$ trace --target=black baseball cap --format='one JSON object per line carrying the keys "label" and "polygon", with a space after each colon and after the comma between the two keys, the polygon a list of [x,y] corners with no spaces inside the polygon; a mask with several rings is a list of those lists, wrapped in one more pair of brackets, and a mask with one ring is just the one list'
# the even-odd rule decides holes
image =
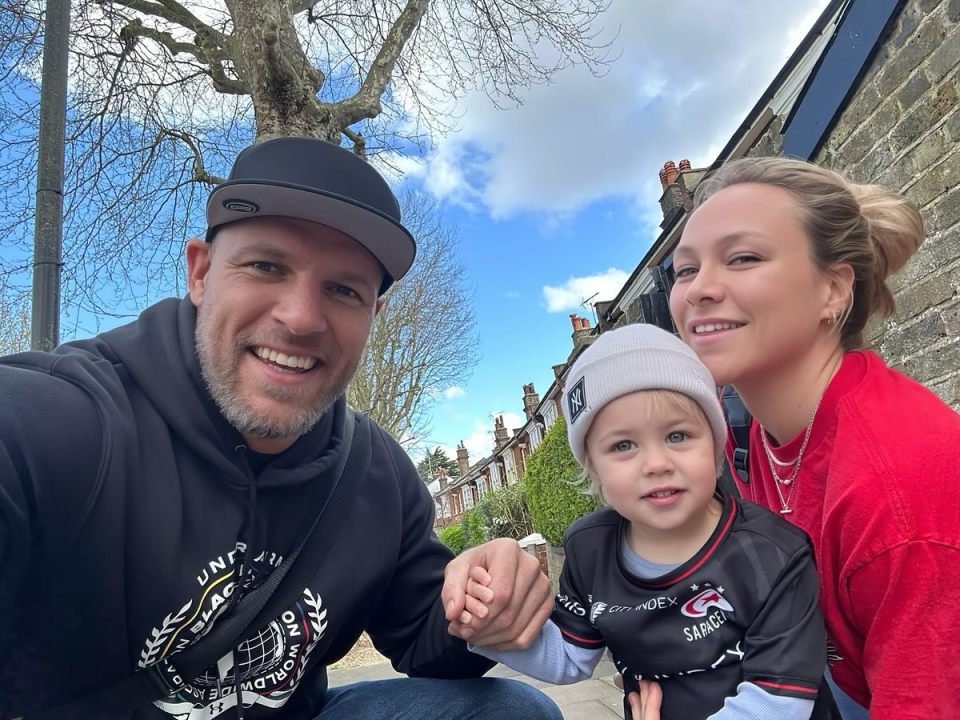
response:
{"label": "black baseball cap", "polygon": [[249,146],[238,155],[226,182],[214,188],[208,199],[206,211],[208,241],[212,239],[217,228],[230,222],[257,217],[277,216],[313,221],[341,231],[366,247],[385,269],[385,277],[381,293],[408,271],[417,252],[413,235],[402,225],[399,205],[395,196],[382,176],[360,156],[326,141],[302,137],[280,137]]}

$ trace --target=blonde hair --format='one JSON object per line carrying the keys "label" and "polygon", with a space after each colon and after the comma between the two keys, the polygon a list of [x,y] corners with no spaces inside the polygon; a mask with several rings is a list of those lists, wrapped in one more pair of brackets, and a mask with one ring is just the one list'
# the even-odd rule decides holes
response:
{"label": "blonde hair", "polygon": [[736,184],[759,183],[780,187],[792,194],[811,244],[813,261],[819,271],[826,273],[837,263],[845,263],[852,268],[854,275],[853,290],[845,311],[838,321],[841,345],[847,350],[863,347],[863,331],[873,314],[890,315],[895,311],[895,301],[885,279],[904,265],[924,240],[923,220],[915,204],[904,196],[877,185],[863,185],[852,183],[838,173],[804,161],[775,157],[740,158],[723,165],[700,182],[694,195],[694,209],[721,190]]}
{"label": "blonde hair", "polygon": [[[685,413],[698,416],[709,429],[709,421],[703,409],[698,402],[691,397],[677,391],[660,389],[640,390],[651,398],[650,410],[652,414],[662,414],[674,410]],[[585,467],[578,480],[586,487],[585,493],[598,497],[604,505],[608,504],[603,494],[601,485],[595,475]],[[584,442],[586,453],[587,463],[590,464],[589,430]],[[722,473],[722,464],[718,462],[717,477]]]}

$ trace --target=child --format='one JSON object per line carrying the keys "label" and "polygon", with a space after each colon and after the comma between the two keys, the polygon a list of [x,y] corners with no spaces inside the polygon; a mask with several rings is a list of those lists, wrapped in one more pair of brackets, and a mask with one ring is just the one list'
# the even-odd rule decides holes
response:
{"label": "child", "polygon": [[[604,333],[576,360],[567,378],[563,404],[571,450],[591,479],[592,487],[608,506],[576,521],[566,532],[566,556],[554,613],[528,650],[470,649],[534,677],[553,683],[570,683],[589,678],[607,646],[629,693],[641,679],[658,681],[662,689],[662,720],[757,718],[800,719],[830,717],[832,702],[826,690],[817,701],[826,661],[826,640],[818,603],[818,581],[807,536],[771,512],[722,493],[716,483],[727,431],[714,383],[706,368],[680,339],[652,325],[636,324]],[[467,591],[476,601],[488,601],[483,570],[473,569]]]}

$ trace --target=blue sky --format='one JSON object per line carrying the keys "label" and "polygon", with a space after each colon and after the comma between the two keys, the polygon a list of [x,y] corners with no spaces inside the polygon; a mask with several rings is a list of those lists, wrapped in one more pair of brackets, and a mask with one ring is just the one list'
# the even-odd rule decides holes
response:
{"label": "blue sky", "polygon": [[[444,446],[450,453],[462,439],[474,461],[491,452],[493,417],[503,413],[508,429],[522,423],[522,385],[533,382],[542,395],[552,382],[552,365],[564,362],[572,348],[570,312],[593,319],[592,307],[581,305],[586,298],[612,299],[657,234],[660,220],[658,171],[666,160],[690,159],[695,168],[711,163],[826,5],[828,0],[612,0],[597,29],[602,38],[615,38],[609,52],[615,59],[598,78],[583,68],[569,68],[555,76],[550,84],[526,90],[520,107],[504,111],[480,94],[466,96],[455,109],[456,128],[433,139],[429,154],[391,158],[391,165],[404,171],[395,184],[410,184],[435,196],[446,224],[457,231],[480,339],[475,370],[469,378],[446,391],[433,408],[429,430],[411,453],[418,460],[426,447]],[[62,339],[85,335],[126,321],[140,308],[124,306],[122,319],[65,312],[61,330]],[[223,105],[222,97],[211,96],[198,112],[203,115]]]}
{"label": "blue sky", "polygon": [[475,300],[479,360],[473,374],[436,404],[424,446],[442,445],[450,451],[463,439],[474,462],[492,450],[493,416],[504,413],[508,429],[522,423],[522,386],[532,381],[542,395],[553,379],[551,366],[564,361],[572,347],[570,312],[593,319],[593,310],[580,302],[597,291],[597,299],[611,299],[658,234],[660,185],[657,172],[666,160],[690,159],[695,168],[711,163],[826,5],[826,0],[685,0],[658,4],[643,0],[614,0],[604,22],[621,28],[615,47],[619,57],[601,78],[576,68],[560,73],[552,84],[528,91],[520,108],[499,111],[484,97],[467,97],[458,130],[438,140],[433,154],[406,161],[404,182],[417,184],[439,197],[445,220],[459,231],[462,258]]}

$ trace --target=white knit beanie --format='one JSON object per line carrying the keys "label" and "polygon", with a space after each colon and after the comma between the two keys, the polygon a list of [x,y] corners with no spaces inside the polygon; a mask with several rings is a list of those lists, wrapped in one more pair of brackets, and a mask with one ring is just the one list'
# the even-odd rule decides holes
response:
{"label": "white knit beanie", "polygon": [[581,465],[586,465],[585,439],[595,416],[605,405],[623,395],[642,390],[670,390],[689,396],[700,405],[711,427],[718,463],[722,456],[727,437],[726,425],[715,382],[708,370],[689,347],[674,335],[653,325],[637,323],[602,333],[576,360],[567,377],[562,406],[567,425],[568,441],[573,455]]}

